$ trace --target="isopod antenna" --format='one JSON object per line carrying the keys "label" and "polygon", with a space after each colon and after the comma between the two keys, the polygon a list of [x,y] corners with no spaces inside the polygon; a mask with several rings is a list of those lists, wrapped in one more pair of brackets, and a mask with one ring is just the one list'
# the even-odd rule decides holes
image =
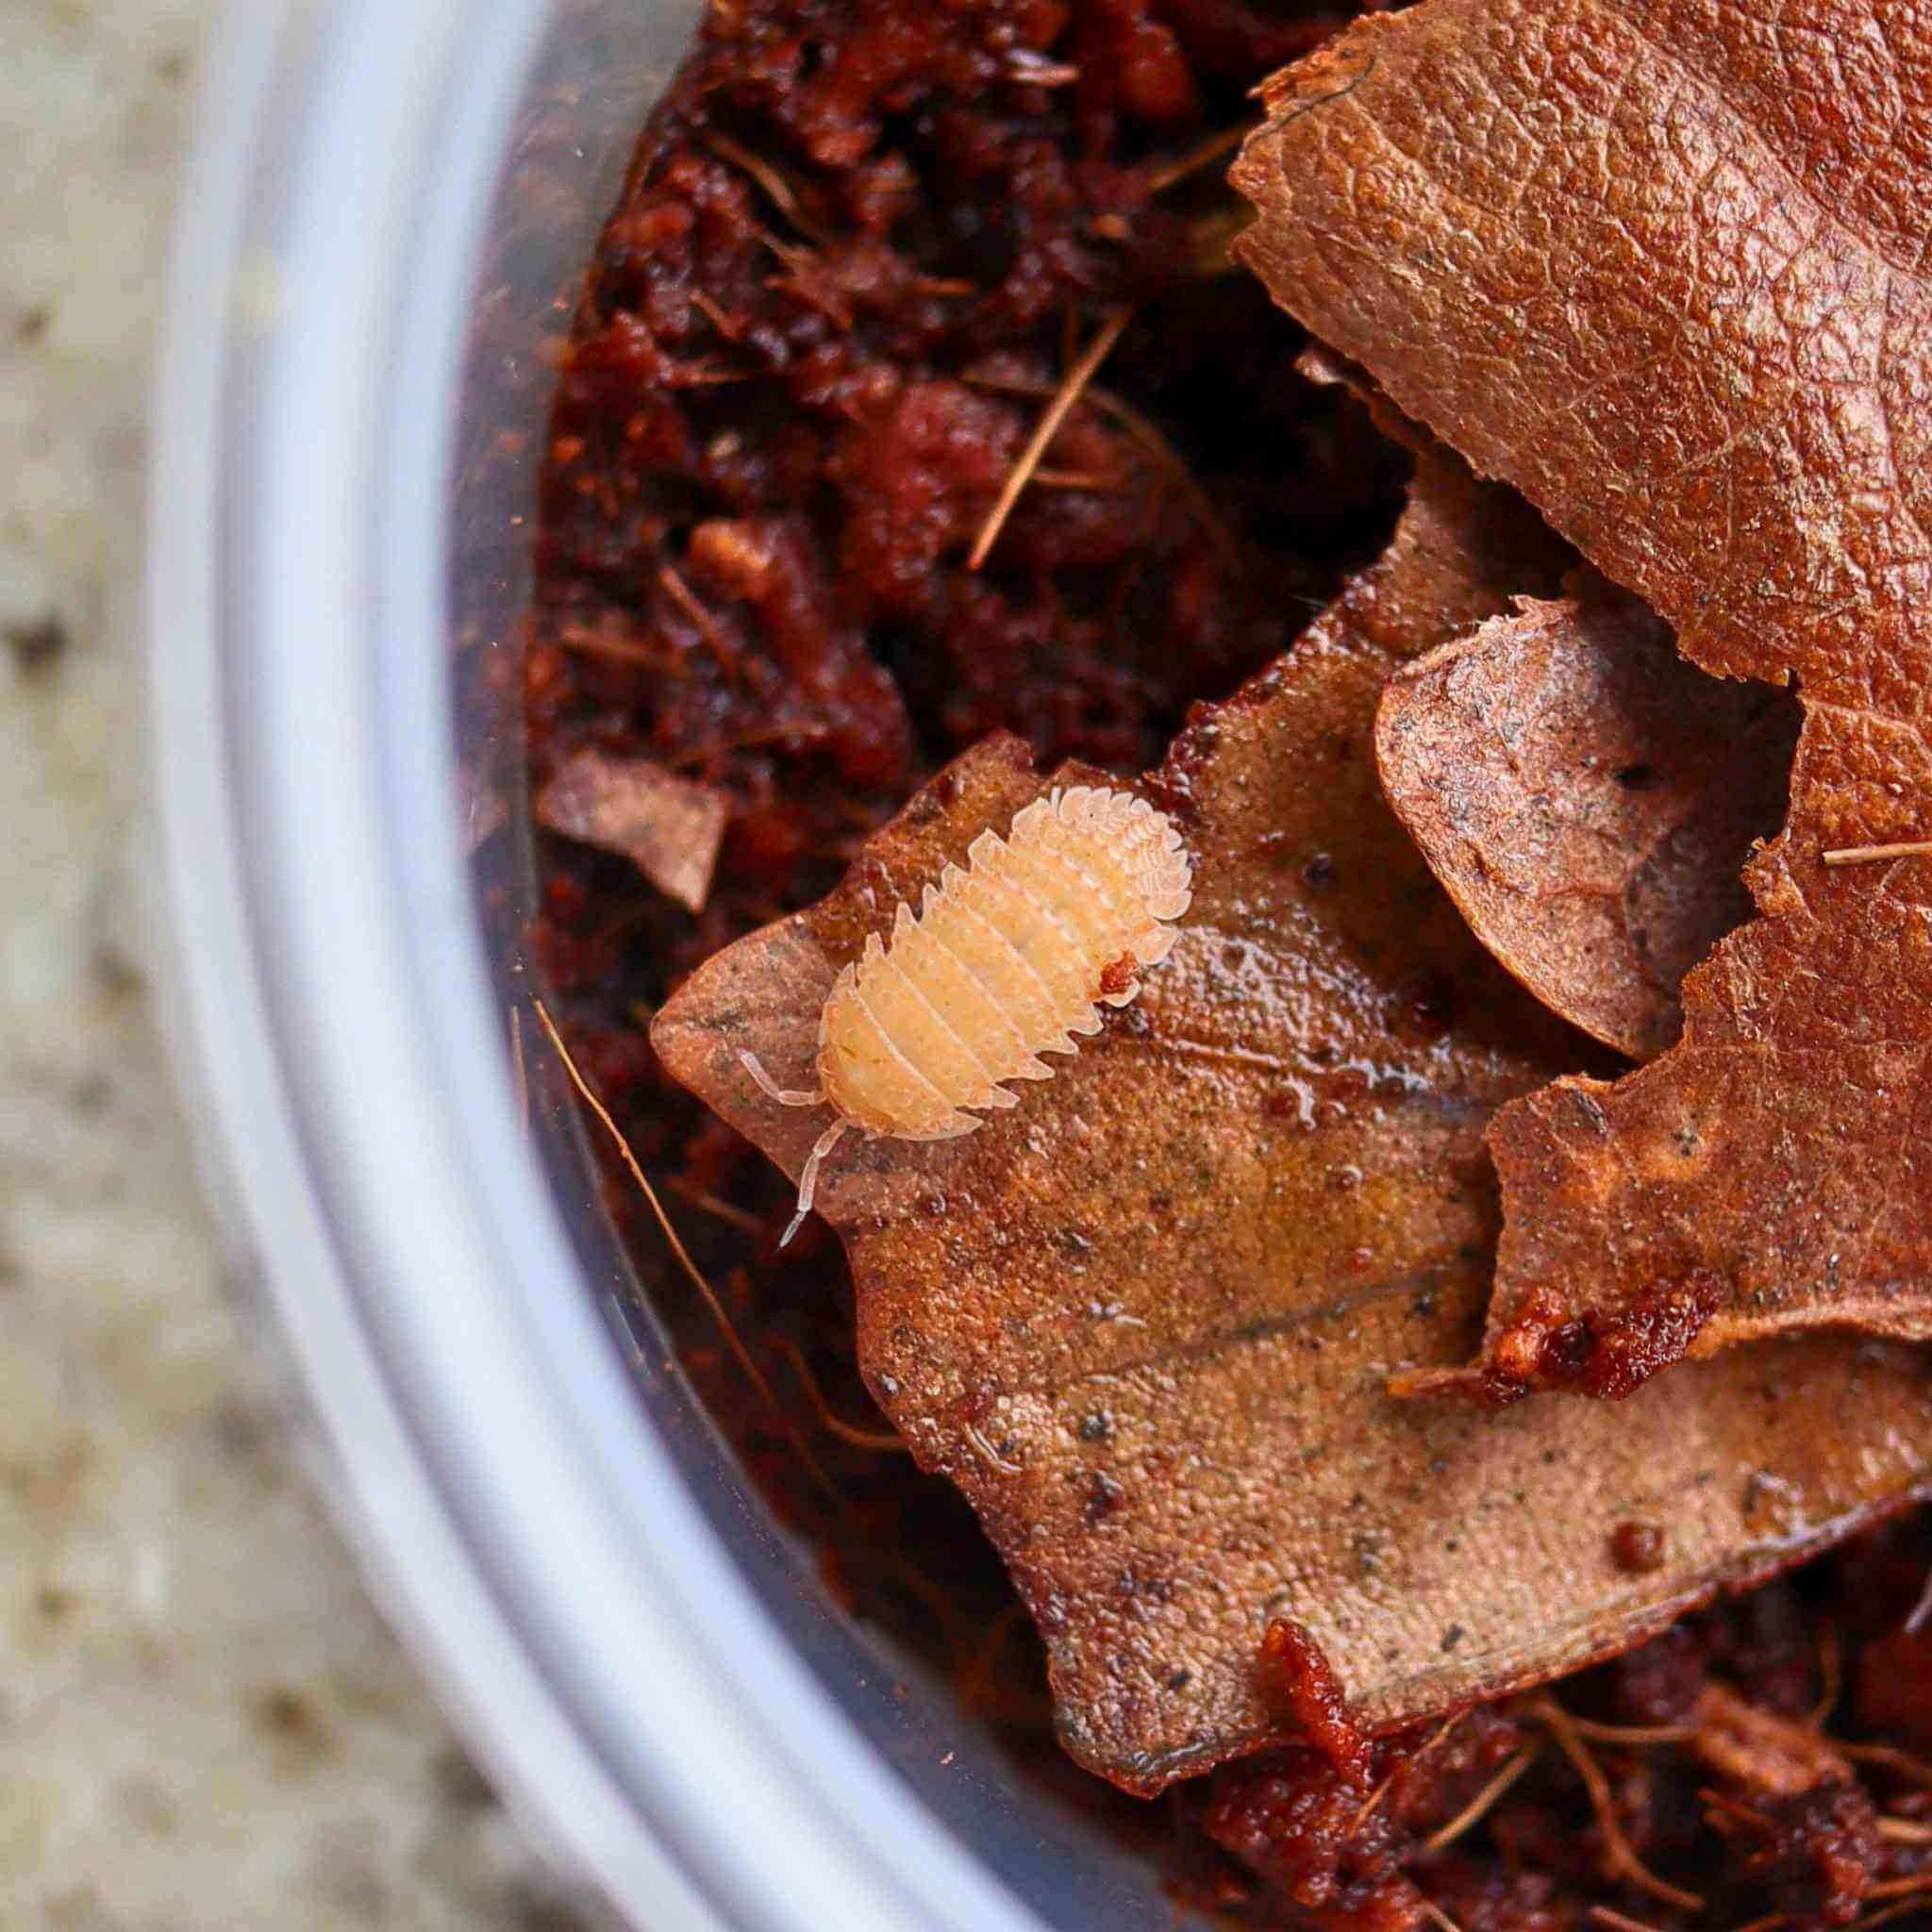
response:
{"label": "isopod antenna", "polygon": [[[817,1175],[823,1160],[830,1154],[850,1124],[842,1119],[833,1123],[817,1140],[802,1170],[795,1214],[786,1228],[777,1245],[785,1247],[812,1210]],[[784,1107],[799,1108],[825,1106],[827,1097],[823,1088],[812,1090],[789,1090],[780,1088],[770,1076],[756,1055],[741,1050],[740,1059],[762,1092]]]}

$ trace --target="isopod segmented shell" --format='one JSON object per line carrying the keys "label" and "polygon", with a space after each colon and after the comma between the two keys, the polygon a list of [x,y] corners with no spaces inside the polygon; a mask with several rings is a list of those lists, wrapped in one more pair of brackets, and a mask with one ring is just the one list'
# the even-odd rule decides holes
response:
{"label": "isopod segmented shell", "polygon": [[1165,958],[1191,901],[1191,863],[1174,824],[1145,801],[1123,791],[1079,787],[1052,792],[1018,812],[1005,840],[990,828],[972,842],[966,866],[952,865],[924,890],[921,912],[898,906],[890,944],[874,934],[835,982],[821,1014],[816,1092],[784,1091],[747,1056],[746,1064],[764,1091],[791,1106],[828,1104],[839,1117],[817,1144],[801,1181],[799,1211],[786,1239],[809,1208],[818,1164],[848,1125],[876,1135],[929,1141],[970,1133],[984,1124],[973,1110],[1017,1106],[1006,1081],[1051,1077],[1041,1054],[1075,1052],[1075,1037],[1100,1030],[1099,1005],[1124,1006],[1137,995],[1140,970]]}

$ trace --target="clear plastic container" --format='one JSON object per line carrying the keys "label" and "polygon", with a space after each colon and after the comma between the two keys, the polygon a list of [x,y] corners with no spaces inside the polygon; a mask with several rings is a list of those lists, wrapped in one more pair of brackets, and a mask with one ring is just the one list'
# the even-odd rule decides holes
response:
{"label": "clear plastic container", "polygon": [[[483,1757],[553,1849],[643,1927],[853,1932],[1174,1926],[1152,1871],[1014,1774],[949,1699],[844,1624],[691,1404],[604,1222],[574,1120],[526,1137],[517,1107],[505,1016],[526,998],[512,941],[527,875],[515,719],[458,715],[452,649],[512,652],[550,374],[542,347],[568,321],[556,300],[613,200],[635,132],[691,31],[693,6],[649,0],[239,0],[210,73],[174,275],[153,477],[151,701],[163,880],[175,943],[175,1032],[237,1252],[254,1264],[293,1346],[334,1496],[377,1587]],[[507,874],[479,881],[469,855],[475,810],[508,810]],[[486,885],[508,896],[492,923],[478,911]]]}

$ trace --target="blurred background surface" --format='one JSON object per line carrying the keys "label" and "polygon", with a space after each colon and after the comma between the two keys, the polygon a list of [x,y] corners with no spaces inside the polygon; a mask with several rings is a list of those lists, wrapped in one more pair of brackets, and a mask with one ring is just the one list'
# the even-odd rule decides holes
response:
{"label": "blurred background surface", "polygon": [[274,1347],[245,1298],[225,1281],[202,1211],[150,1013],[150,952],[140,913],[139,625],[144,416],[174,196],[215,0],[0,0],[0,1920],[10,1932],[376,1932],[389,1927],[558,1932],[605,1925],[547,1877],[441,1722],[410,1665],[382,1627],[310,1490]]}

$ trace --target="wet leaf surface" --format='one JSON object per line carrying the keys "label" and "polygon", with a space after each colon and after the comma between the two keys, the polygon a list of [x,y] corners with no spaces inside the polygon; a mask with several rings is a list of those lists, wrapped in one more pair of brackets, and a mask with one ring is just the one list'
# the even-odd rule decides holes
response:
{"label": "wet leaf surface", "polygon": [[[1200,710],[1145,791],[1187,834],[1197,893],[1172,957],[1079,1053],[974,1135],[941,1144],[849,1141],[820,1178],[819,1206],[846,1244],[857,1284],[859,1359],[871,1390],[924,1467],[948,1474],[972,1501],[1045,1636],[1062,1739],[1079,1762],[1141,1794],[1296,1729],[1260,1650],[1270,1624],[1291,1626],[1350,1707],[1334,1722],[1379,1730],[1545,1676],[1636,1640],[1719,1583],[1746,1581],[1904,1499],[1932,1466],[1922,1425],[1932,1373],[1909,1355],[1818,1341],[1740,1352],[1636,1397],[1638,1410],[1531,1403],[1505,1412],[1392,1400],[1385,1386],[1395,1362],[1449,1367],[1474,1348],[1489,1293],[1497,1212],[1481,1138],[1495,1107],[1601,1055],[1509,980],[1475,941],[1382,798],[1371,750],[1379,691],[1406,658],[1504,608],[1514,592],[1552,593],[1570,556],[1505,492],[1476,485],[1448,458],[1426,457],[1394,547],[1282,661],[1225,705]],[[651,1037],[668,1068],[795,1177],[824,1117],[767,1101],[739,1063],[748,1049],[786,1086],[809,1084],[821,1006],[839,970],[984,828],[1002,829],[1046,785],[1016,741],[990,740],[918,795],[826,900],[716,955],[660,1010]],[[1633,1518],[1661,1525],[1656,1561],[1639,1573],[1616,1558],[1616,1531]]]}
{"label": "wet leaf surface", "polygon": [[1783,820],[1799,714],[1793,698],[1768,686],[1711,678],[1682,660],[1670,631],[1644,605],[1598,583],[1557,601],[1532,602],[1431,653],[1390,681],[1380,704],[1375,747],[1385,791],[1449,893],[1491,953],[1551,1009],[1632,1058],[1648,1059],[1675,1041],[1681,1026],[1680,981],[1753,908],[1741,874],[1756,841],[1774,835]]}
{"label": "wet leaf surface", "polygon": [[1616,1395],[1678,1357],[1789,1328],[1843,1324],[1913,1338],[1932,1334],[1932,859],[1827,869],[1824,851],[1925,838],[1932,824],[1932,314],[1924,211],[1932,193],[1932,9],[1865,0],[1824,0],[1804,9],[1657,0],[1432,0],[1362,25],[1270,85],[1271,124],[1249,142],[1233,176],[1262,211],[1238,247],[1281,302],[1479,469],[1514,484],[1609,577],[1644,596],[1706,671],[1798,685],[1805,711],[1785,832],[1749,874],[1758,913],[1686,982],[1682,1043],[1623,1081],[1567,1080],[1506,1110],[1491,1137],[1507,1205],[1492,1337],[1474,1393],[1571,1386]]}

